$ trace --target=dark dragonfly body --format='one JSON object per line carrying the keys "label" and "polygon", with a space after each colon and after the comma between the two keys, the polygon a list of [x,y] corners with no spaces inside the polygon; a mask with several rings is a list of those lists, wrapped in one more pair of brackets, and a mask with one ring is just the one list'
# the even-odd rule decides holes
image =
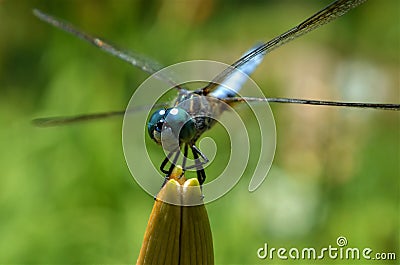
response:
{"label": "dark dragonfly body", "polygon": [[[261,62],[264,56],[271,51],[294,39],[303,35],[331,21],[364,2],[366,0],[337,0],[294,27],[269,41],[257,45],[223,71],[215,76],[215,78],[201,89],[190,91],[183,88],[181,84],[174,82],[170,77],[158,72],[162,68],[158,63],[139,55],[125,52],[96,37],[91,36],[77,29],[71,25],[35,9],[34,14],[42,20],[52,25],[76,36],[146,72],[174,87],[178,93],[176,100],[167,108],[159,109],[153,113],[147,125],[147,129],[150,137],[167,151],[167,155],[160,167],[161,171],[165,173],[167,180],[177,162],[183,148],[182,166],[184,170],[195,168],[197,172],[197,177],[200,183],[204,183],[206,177],[203,166],[209,160],[196,146],[196,142],[203,133],[209,129],[216,123],[215,118],[219,116],[230,106],[243,101],[252,102],[269,102],[348,107],[395,110],[400,110],[400,104],[365,103],[353,102],[342,102],[286,98],[247,98],[236,96],[246,79],[243,74],[250,75]],[[36,119],[34,123],[40,126],[52,126],[90,120],[125,114],[125,111],[119,111],[66,117],[55,117]],[[189,147],[193,154],[194,164],[186,166]],[[164,169],[170,161],[170,169]]]}
{"label": "dark dragonfly body", "polygon": [[180,91],[174,107],[178,107],[182,109],[188,113],[192,118],[194,129],[195,127],[195,132],[192,137],[190,141],[196,142],[204,132],[211,128],[215,123],[215,119],[211,118],[220,116],[224,110],[223,105],[217,103],[217,102],[209,100],[204,96],[185,90]]}
{"label": "dark dragonfly body", "polygon": [[[177,162],[182,144],[184,147],[183,161],[182,163],[183,171],[194,167],[196,168],[199,182],[201,185],[205,180],[205,173],[202,164],[209,162],[205,155],[194,145],[204,132],[210,129],[216,122],[216,117],[219,117],[226,108],[216,100],[211,100],[207,97],[182,89],[173,107],[166,109],[160,109],[154,112],[151,117],[148,124],[148,132],[151,138],[157,143],[161,145],[169,153],[163,162],[160,169],[163,173],[167,174],[167,180]],[[186,162],[189,146],[195,160],[195,165],[186,167]],[[171,157],[175,157],[169,169],[165,170],[165,166]]]}
{"label": "dark dragonfly body", "polygon": [[[192,166],[186,167],[186,160],[189,146],[191,148],[195,161],[195,166],[197,170],[198,178],[201,185],[205,179],[205,173],[201,165],[209,161],[205,155],[194,145],[204,132],[210,129],[216,122],[215,118],[220,116],[225,109],[225,105],[219,104],[218,100],[210,100],[210,97],[197,94],[184,89],[181,89],[173,107],[166,109],[160,109],[155,111],[150,118],[148,125],[148,132],[151,138],[158,144],[162,144],[164,149],[169,152],[162,164],[161,171],[167,174],[167,178],[171,173],[177,161],[180,151],[181,146],[184,145],[184,152],[182,166],[184,170],[194,167]],[[164,168],[171,156],[174,156],[174,161],[172,162],[169,170],[165,170]],[[203,161],[198,160],[200,155]]]}
{"label": "dark dragonfly body", "polygon": [[[207,97],[196,94],[186,90],[182,88],[173,107],[166,109],[160,109],[155,111],[149,120],[147,129],[150,136],[156,143],[161,145],[169,153],[161,165],[160,170],[167,175],[166,180],[176,165],[180,152],[181,146],[184,145],[184,152],[182,164],[183,169],[186,170],[194,166],[186,167],[186,162],[189,146],[194,156],[198,179],[201,184],[205,181],[205,173],[202,165],[208,161],[205,155],[197,148],[195,144],[202,134],[209,129],[215,124],[215,119],[211,118],[221,114],[223,110],[220,105],[208,100]],[[165,167],[171,157],[174,157],[170,167],[167,171]],[[201,156],[202,161],[198,160]]]}

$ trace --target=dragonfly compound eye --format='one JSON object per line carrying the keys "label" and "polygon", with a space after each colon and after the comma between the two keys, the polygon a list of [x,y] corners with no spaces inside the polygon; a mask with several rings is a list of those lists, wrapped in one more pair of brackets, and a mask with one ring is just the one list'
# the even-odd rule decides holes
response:
{"label": "dragonfly compound eye", "polygon": [[165,119],[162,119],[158,121],[155,127],[155,129],[156,131],[161,133],[162,129],[163,126],[165,121],[163,120]]}
{"label": "dragonfly compound eye", "polygon": [[180,142],[190,142],[194,137],[196,132],[195,125],[193,118],[183,109],[178,107],[167,109],[166,114],[165,120],[167,124],[172,130],[174,134],[178,137]]}
{"label": "dragonfly compound eye", "polygon": [[164,131],[164,136],[163,138],[167,141],[171,141],[179,139],[179,142],[190,142],[194,137],[196,132],[194,120],[192,118],[184,109],[176,107],[172,108],[166,109],[160,109],[154,112],[151,116],[147,125],[149,135],[156,143],[161,144],[161,135]]}
{"label": "dragonfly compound eye", "polygon": [[161,142],[161,133],[163,125],[165,121],[166,111],[165,109],[157,109],[151,116],[147,125],[148,133],[151,138],[156,142],[160,144]]}

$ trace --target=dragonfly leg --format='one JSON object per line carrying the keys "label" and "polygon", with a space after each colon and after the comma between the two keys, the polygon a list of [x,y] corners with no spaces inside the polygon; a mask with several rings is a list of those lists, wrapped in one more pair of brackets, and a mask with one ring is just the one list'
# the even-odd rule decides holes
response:
{"label": "dragonfly leg", "polygon": [[[201,151],[194,145],[192,145],[191,148],[195,162],[196,171],[197,175],[197,178],[201,186],[203,184],[206,178],[206,175],[204,169],[202,165],[208,162],[209,161]],[[199,155],[205,160],[202,162],[199,161]]]}
{"label": "dragonfly leg", "polygon": [[194,145],[192,145],[192,152],[194,149],[196,153],[199,154],[204,161],[202,163],[201,161],[201,165],[205,164],[209,162],[209,160],[198,148]]}
{"label": "dragonfly leg", "polygon": [[[162,187],[164,186],[169,179],[172,172],[176,165],[176,163],[178,159],[180,152],[179,148],[178,151],[173,151],[169,153],[162,163],[161,167],[160,168],[162,172],[166,174],[165,178],[164,179],[164,183],[163,181]],[[169,159],[175,152],[175,155],[171,164],[167,172],[165,169],[165,166],[167,163]]]}
{"label": "dragonfly leg", "polygon": [[184,174],[187,160],[188,152],[188,144],[185,144],[184,147],[184,154],[182,163],[182,167],[183,171],[182,175]]}
{"label": "dragonfly leg", "polygon": [[[189,169],[196,168],[196,169],[205,164],[209,162],[209,160],[194,144],[192,145],[191,146],[192,152],[196,161],[197,158],[197,160],[195,164],[184,168],[185,170]],[[203,160],[204,161],[199,161],[199,158],[201,157]],[[198,156],[200,155],[200,157]]]}
{"label": "dragonfly leg", "polygon": [[169,173],[169,170],[166,170],[165,167],[167,163],[168,163],[174,152],[173,150],[172,152],[171,152],[167,155],[163,161],[160,166],[160,169],[162,173],[167,174]]}

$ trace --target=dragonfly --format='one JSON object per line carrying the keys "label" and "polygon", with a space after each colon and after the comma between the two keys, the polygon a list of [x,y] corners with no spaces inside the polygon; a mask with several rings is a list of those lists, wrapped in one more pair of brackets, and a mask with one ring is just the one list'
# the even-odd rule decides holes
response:
{"label": "dragonfly", "polygon": [[[74,26],[37,9],[33,10],[34,15],[45,22],[77,37],[161,80],[177,91],[177,97],[168,106],[157,109],[150,117],[147,124],[147,131],[151,139],[165,149],[166,155],[160,166],[160,171],[165,174],[164,185],[177,165],[181,155],[183,172],[190,169],[195,169],[200,186],[206,181],[205,165],[210,161],[195,144],[199,138],[215,124],[215,120],[209,117],[219,117],[226,109],[223,104],[233,106],[245,102],[257,102],[282,103],[342,107],[365,108],[380,110],[400,111],[400,104],[372,103],[348,102],[286,98],[272,98],[242,97],[237,94],[247,79],[243,77],[251,74],[263,60],[264,56],[273,50],[321,26],[330,22],[366,1],[367,0],[336,0],[294,27],[266,42],[256,45],[223,71],[215,75],[214,79],[201,88],[193,90],[186,89],[184,85],[176,83],[173,78],[159,71],[164,67],[157,62],[139,54],[120,49],[98,37],[92,36],[78,29]],[[125,115],[126,111],[119,111],[85,114],[84,115],[51,117],[34,119],[33,123],[38,126],[55,126]],[[190,150],[194,159],[192,165],[186,165]],[[139,107],[129,111],[139,111]]]}

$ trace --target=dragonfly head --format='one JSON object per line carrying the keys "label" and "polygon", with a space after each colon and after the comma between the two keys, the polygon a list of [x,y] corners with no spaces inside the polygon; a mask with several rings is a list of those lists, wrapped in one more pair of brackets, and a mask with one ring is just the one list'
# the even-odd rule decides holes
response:
{"label": "dragonfly head", "polygon": [[177,107],[165,109],[158,109],[152,114],[150,118],[147,126],[148,132],[150,136],[155,142],[164,146],[168,148],[169,145],[173,145],[177,143],[185,142],[187,143],[191,141],[196,133],[194,120],[184,109]]}

